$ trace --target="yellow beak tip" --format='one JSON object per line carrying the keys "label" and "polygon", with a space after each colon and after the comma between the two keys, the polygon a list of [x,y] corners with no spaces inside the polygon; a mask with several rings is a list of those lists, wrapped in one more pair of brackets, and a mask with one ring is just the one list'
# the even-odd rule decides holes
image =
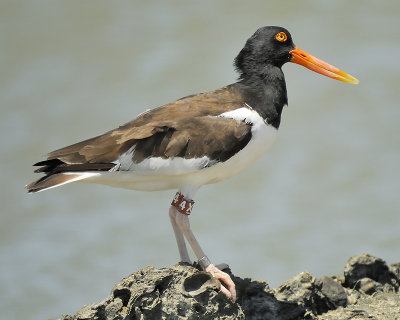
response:
{"label": "yellow beak tip", "polygon": [[359,84],[359,80],[357,78],[351,77],[347,82],[351,84]]}

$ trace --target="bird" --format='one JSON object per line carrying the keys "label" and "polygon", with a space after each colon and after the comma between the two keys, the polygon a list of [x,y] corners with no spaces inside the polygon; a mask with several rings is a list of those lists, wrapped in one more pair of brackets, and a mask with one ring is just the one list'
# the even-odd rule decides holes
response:
{"label": "bird", "polygon": [[25,187],[30,194],[78,181],[88,182],[135,190],[153,191],[173,189],[177,191],[169,209],[169,216],[177,244],[181,262],[192,263],[187,248],[187,242],[193,251],[202,270],[219,280],[221,292],[232,300],[236,300],[236,287],[230,276],[223,271],[227,264],[216,265],[211,262],[201,247],[191,228],[189,218],[194,205],[194,196],[201,186],[218,182],[240,173],[269,150],[275,139],[280,125],[283,107],[288,103],[286,85],[282,67],[287,62],[295,63],[328,77],[352,84],[359,82],[356,78],[302,50],[294,44],[292,37],[287,29],[277,26],[266,26],[258,29],[247,41],[234,60],[234,66],[239,75],[237,81],[216,90],[187,96],[154,109],[147,110],[126,124],[100,135],[48,153],[46,159],[33,165],[40,167],[34,171],[45,175]]}

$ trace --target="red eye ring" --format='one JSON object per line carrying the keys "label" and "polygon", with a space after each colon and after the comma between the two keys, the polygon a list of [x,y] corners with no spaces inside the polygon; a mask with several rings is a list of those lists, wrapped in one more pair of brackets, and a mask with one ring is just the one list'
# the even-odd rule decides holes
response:
{"label": "red eye ring", "polygon": [[276,34],[275,39],[280,42],[284,42],[287,41],[287,36],[285,32],[280,32]]}

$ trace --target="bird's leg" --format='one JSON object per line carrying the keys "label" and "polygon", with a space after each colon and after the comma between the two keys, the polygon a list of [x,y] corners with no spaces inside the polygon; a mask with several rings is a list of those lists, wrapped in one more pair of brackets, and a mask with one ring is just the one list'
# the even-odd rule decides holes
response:
{"label": "bird's leg", "polygon": [[227,287],[227,288],[221,285],[221,290],[226,296],[234,301],[236,300],[236,294],[235,285],[229,275],[219,269],[211,263],[204,253],[194,235],[191,229],[188,215],[177,213],[176,218],[176,222],[178,226],[183,233],[185,237],[189,243],[199,262],[204,271],[208,272],[214,277],[221,280]]}
{"label": "bird's leg", "polygon": [[171,206],[169,210],[169,215],[170,219],[174,232],[180,256],[181,262],[186,262],[191,263],[186,245],[184,237],[182,232],[177,224],[176,219],[177,214],[179,214],[176,209],[172,206]]}

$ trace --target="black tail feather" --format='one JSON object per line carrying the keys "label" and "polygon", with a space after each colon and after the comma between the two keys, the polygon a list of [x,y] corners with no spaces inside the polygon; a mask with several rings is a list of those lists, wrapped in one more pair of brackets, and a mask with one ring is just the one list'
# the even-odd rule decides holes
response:
{"label": "black tail feather", "polygon": [[47,174],[45,176],[25,186],[29,193],[33,193],[78,180],[84,179],[84,173],[89,172],[108,171],[116,165],[113,163],[87,163],[69,164],[57,159],[49,159],[35,163],[34,166],[41,166],[41,168],[36,169],[34,172]]}

